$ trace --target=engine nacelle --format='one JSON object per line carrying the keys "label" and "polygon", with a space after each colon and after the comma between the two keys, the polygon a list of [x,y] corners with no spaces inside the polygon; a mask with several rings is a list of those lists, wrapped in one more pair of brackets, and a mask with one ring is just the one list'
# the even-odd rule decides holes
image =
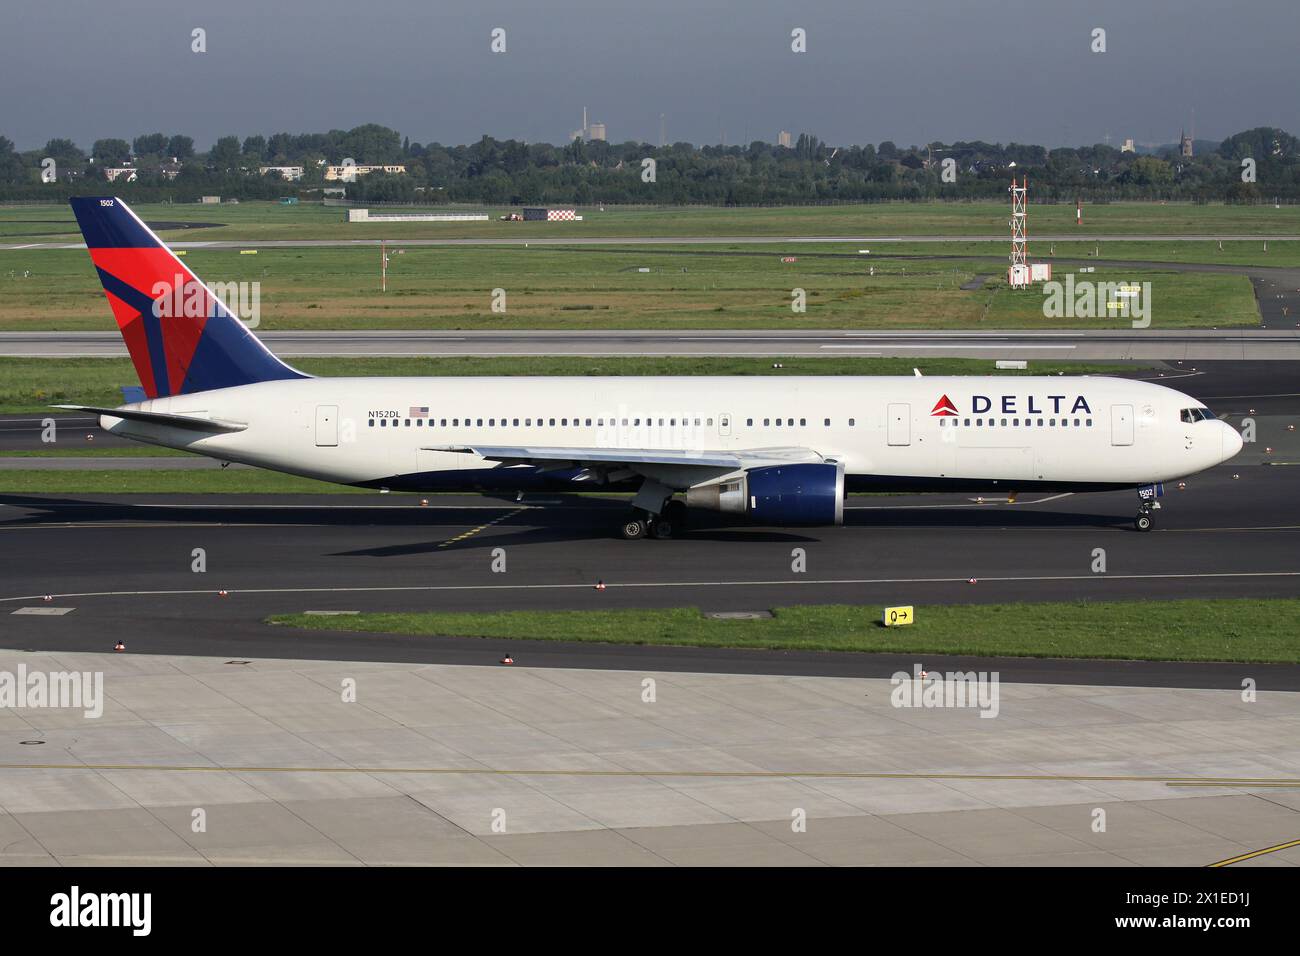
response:
{"label": "engine nacelle", "polygon": [[686,496],[687,505],[732,514],[743,514],[763,523],[782,526],[803,525],[809,526],[842,525],[845,494],[844,465],[840,462],[796,463],[752,469],[737,477],[688,489]]}

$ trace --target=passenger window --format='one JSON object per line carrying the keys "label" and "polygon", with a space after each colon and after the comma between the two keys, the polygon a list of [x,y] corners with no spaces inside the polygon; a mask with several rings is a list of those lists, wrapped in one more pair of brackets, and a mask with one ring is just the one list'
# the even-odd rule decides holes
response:
{"label": "passenger window", "polygon": [[368,423],[370,427],[374,427],[375,425],[375,421],[374,419],[370,419]]}
{"label": "passenger window", "polygon": [[852,428],[855,424],[855,420],[854,418],[850,418],[849,420],[848,418],[848,425]]}
{"label": "passenger window", "polygon": [[831,420],[829,418],[825,418],[827,419],[824,419],[824,426],[828,428],[831,424]]}

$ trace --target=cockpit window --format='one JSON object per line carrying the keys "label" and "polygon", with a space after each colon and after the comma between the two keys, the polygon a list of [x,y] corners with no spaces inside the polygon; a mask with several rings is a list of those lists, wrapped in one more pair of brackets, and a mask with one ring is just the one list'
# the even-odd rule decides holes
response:
{"label": "cockpit window", "polygon": [[1186,408],[1181,410],[1180,417],[1182,422],[1187,423],[1192,423],[1204,420],[1215,420],[1217,417],[1207,408],[1201,407],[1199,408]]}

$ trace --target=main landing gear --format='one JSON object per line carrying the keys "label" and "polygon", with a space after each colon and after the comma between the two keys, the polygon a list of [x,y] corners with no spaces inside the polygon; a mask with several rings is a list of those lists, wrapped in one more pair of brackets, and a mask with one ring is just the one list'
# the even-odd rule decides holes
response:
{"label": "main landing gear", "polygon": [[659,513],[655,514],[635,507],[633,513],[621,526],[621,536],[627,540],[636,540],[648,537],[664,540],[678,536],[685,529],[686,509],[684,502],[669,499],[664,502]]}

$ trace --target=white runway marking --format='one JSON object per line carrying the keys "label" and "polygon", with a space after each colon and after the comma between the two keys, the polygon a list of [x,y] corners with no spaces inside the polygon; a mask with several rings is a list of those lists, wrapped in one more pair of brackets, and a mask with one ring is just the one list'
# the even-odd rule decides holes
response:
{"label": "white runway marking", "polygon": [[[497,585],[437,585],[226,589],[231,598],[240,594],[260,595],[338,593],[370,593],[559,590],[594,590],[593,582],[564,583]],[[968,577],[937,577],[933,578],[889,578],[802,580],[792,579],[737,581],[624,582],[604,581],[606,589],[754,587],[931,584],[968,584]],[[1201,572],[1138,574],[1004,576],[979,577],[980,583],[1040,583],[1078,581],[1124,580],[1128,581],[1272,578],[1300,578],[1300,570],[1281,571]],[[83,598],[137,596],[217,596],[213,589],[152,590],[77,592],[51,595],[56,598]],[[0,603],[38,600],[40,595],[0,597]]]}
{"label": "white runway marking", "polygon": [[76,608],[66,607],[32,606],[18,608],[11,613],[15,615],[48,616],[61,616],[72,612]]}

